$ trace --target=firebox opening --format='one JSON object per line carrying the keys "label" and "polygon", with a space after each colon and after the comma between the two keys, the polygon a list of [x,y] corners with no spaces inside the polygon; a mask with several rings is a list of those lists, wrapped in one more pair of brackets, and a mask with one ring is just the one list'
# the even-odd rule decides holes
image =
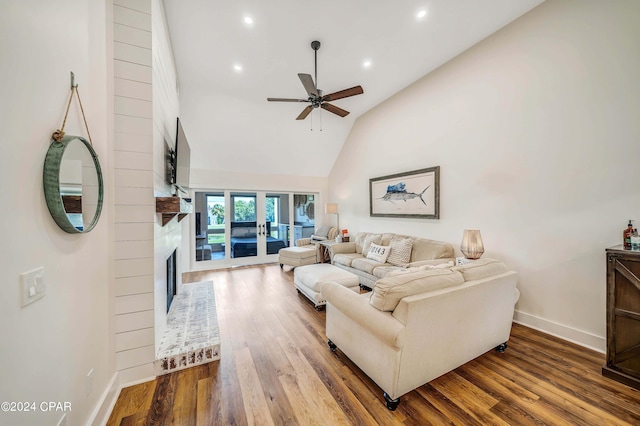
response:
{"label": "firebox opening", "polygon": [[167,304],[166,309],[168,314],[173,299],[176,294],[177,281],[176,254],[177,248],[167,259],[166,263],[167,279]]}

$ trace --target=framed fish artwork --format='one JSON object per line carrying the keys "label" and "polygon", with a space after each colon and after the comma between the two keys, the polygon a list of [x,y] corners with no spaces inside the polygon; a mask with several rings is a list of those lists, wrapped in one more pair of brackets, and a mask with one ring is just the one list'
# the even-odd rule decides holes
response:
{"label": "framed fish artwork", "polygon": [[395,217],[418,218],[439,219],[439,178],[440,166],[369,179],[370,199],[370,217]]}

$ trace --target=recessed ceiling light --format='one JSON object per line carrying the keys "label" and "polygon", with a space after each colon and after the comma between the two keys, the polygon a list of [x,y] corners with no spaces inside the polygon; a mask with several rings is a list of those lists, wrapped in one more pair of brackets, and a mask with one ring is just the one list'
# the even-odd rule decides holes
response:
{"label": "recessed ceiling light", "polygon": [[368,59],[364,61],[362,65],[365,68],[370,68],[372,65],[372,61]]}
{"label": "recessed ceiling light", "polygon": [[241,72],[243,69],[242,65],[238,64],[234,64],[234,66],[233,67],[236,72]]}
{"label": "recessed ceiling light", "polygon": [[254,22],[253,18],[252,18],[249,16],[245,16],[243,20],[245,24],[250,25],[252,25]]}
{"label": "recessed ceiling light", "polygon": [[424,10],[420,10],[416,15],[416,18],[419,20],[425,18],[427,15],[427,10],[423,9]]}

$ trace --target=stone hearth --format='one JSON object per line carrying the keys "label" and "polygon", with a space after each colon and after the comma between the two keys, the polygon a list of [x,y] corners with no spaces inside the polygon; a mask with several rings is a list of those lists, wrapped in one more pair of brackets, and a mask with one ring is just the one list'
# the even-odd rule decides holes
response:
{"label": "stone hearth", "polygon": [[155,371],[157,375],[161,375],[206,363],[220,359],[220,340],[213,283],[212,281],[182,285],[180,293],[175,296],[167,316],[167,326],[161,341],[155,363]]}

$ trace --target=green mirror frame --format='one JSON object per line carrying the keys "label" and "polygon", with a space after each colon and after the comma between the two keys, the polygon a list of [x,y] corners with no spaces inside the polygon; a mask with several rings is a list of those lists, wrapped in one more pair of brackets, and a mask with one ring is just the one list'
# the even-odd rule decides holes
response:
{"label": "green mirror frame", "polygon": [[[103,202],[103,181],[101,167],[96,153],[90,143],[82,137],[69,135],[63,137],[61,141],[52,140],[45,158],[44,167],[43,179],[45,199],[49,210],[57,225],[67,233],[86,233],[92,230],[96,225],[99,219],[101,213]],[[96,210],[91,222],[82,229],[78,229],[70,220],[64,205],[60,183],[60,174],[62,161],[65,151],[70,143],[76,140],[82,142],[91,156],[97,176],[98,192],[98,198],[96,201]]]}

